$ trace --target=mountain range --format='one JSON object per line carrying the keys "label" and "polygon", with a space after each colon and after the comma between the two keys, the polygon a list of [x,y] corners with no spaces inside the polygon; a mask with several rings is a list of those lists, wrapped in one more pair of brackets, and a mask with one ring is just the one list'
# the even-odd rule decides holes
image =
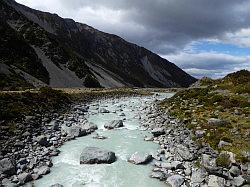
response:
{"label": "mountain range", "polygon": [[19,4],[13,0],[0,0],[0,88],[25,87],[39,87],[48,85],[52,87],[158,87],[186,87],[195,82],[197,80],[185,72],[174,64],[154,53],[146,49],[135,44],[130,43],[118,36],[100,31],[88,25],[76,22],[71,19],[66,19],[62,18],[57,15],[32,9],[23,5]]}

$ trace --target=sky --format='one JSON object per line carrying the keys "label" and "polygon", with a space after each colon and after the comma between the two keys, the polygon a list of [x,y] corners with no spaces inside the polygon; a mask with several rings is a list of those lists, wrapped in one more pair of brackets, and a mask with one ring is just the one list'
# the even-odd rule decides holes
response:
{"label": "sky", "polygon": [[62,17],[67,18],[71,18],[78,22],[85,23],[93,27],[102,31],[118,35],[127,40],[149,49],[177,65],[188,73],[198,78],[205,76],[216,78],[220,78],[229,73],[243,69],[250,69],[250,0],[44,0],[40,1],[34,0],[16,0],[16,1],[29,7],[57,14]]}

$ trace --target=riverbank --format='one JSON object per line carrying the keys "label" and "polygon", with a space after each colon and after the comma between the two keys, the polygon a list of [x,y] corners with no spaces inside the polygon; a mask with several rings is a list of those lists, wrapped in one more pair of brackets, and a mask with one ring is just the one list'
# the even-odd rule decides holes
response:
{"label": "riverbank", "polygon": [[[2,124],[1,125],[1,150],[0,154],[1,164],[1,174],[0,178],[3,184],[20,184],[25,183],[31,180],[35,180],[50,171],[50,167],[52,166],[51,157],[58,155],[59,152],[57,148],[67,141],[77,137],[86,135],[94,131],[96,127],[82,119],[79,121],[75,121],[75,116],[70,116],[73,112],[77,114],[82,114],[89,108],[82,103],[88,103],[95,100],[101,99],[137,96],[143,96],[150,95],[151,91],[145,90],[121,89],[114,89],[110,90],[106,89],[100,90],[77,90],[72,93],[63,91],[56,91],[49,88],[43,88],[43,90],[34,90],[26,92],[16,93],[1,93],[1,111],[6,113],[9,116],[1,115]],[[83,126],[67,130],[66,138],[62,133],[61,126],[63,121],[68,121],[69,123],[80,122]],[[81,105],[77,105],[77,103],[81,103]]]}

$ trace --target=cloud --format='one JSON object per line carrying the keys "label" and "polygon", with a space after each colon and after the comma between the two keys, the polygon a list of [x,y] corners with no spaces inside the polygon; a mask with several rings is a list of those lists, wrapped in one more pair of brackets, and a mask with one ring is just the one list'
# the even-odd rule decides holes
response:
{"label": "cloud", "polygon": [[117,34],[128,40],[144,46],[158,53],[165,54],[180,50],[189,43],[195,40],[211,38],[224,39],[232,34],[239,32],[245,32],[241,29],[250,28],[250,0],[243,0],[239,1],[231,0],[156,0],[107,0],[70,0],[45,0],[41,1],[27,0],[19,0],[17,1],[39,9],[55,12],[64,17],[69,17],[81,22],[86,23],[99,29],[109,32]]}
{"label": "cloud", "polygon": [[246,69],[250,70],[250,53],[249,56],[235,56],[233,55],[214,52],[203,52],[197,53],[181,52],[181,53],[164,56],[162,56],[176,63],[178,66],[182,68],[187,72],[193,75],[198,78],[200,78],[204,76],[206,76],[214,78],[220,78],[224,76],[229,73],[237,71],[242,69]]}

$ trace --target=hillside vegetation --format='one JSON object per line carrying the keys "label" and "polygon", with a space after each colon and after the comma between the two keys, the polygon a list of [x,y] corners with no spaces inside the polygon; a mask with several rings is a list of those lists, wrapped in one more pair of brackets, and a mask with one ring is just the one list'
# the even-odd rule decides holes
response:
{"label": "hillside vegetation", "polygon": [[230,151],[236,154],[239,161],[244,162],[250,161],[248,157],[243,156],[250,152],[250,121],[249,117],[250,111],[250,72],[246,70],[242,70],[228,75],[222,79],[215,80],[208,78],[202,79],[192,87],[179,92],[172,98],[161,103],[161,107],[168,111],[172,115],[182,120],[186,124],[188,128],[192,129],[195,135],[194,137],[199,143],[205,142],[215,149],[222,151]]}

